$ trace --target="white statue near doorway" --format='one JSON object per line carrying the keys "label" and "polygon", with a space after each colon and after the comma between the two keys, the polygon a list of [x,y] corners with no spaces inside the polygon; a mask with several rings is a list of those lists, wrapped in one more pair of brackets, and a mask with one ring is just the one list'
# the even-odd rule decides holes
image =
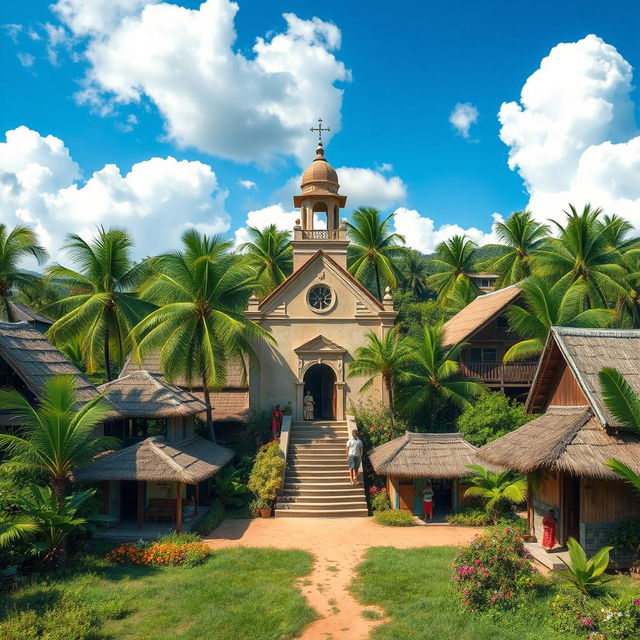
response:
{"label": "white statue near doorway", "polygon": [[312,395],[311,395],[309,390],[306,390],[305,395],[303,401],[303,416],[304,420],[309,421],[314,419],[314,407],[315,403]]}

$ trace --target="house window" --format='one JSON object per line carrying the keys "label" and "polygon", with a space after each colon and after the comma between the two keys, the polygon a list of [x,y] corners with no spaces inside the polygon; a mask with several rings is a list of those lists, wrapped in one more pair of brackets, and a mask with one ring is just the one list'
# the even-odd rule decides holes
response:
{"label": "house window", "polygon": [[495,348],[474,347],[470,349],[470,361],[473,363],[493,363],[497,362],[497,349]]}

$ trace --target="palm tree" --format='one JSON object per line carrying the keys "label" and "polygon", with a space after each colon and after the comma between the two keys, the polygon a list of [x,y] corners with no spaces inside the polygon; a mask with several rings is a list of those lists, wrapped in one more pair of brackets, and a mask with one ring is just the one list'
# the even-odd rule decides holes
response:
{"label": "palm tree", "polygon": [[[442,242],[436,247],[435,257],[430,261],[436,271],[428,280],[428,284],[436,289],[440,303],[445,307],[449,297],[457,286],[464,280],[470,280],[469,276],[474,272],[477,252],[477,245],[463,235],[456,235],[447,240]],[[474,282],[472,286],[477,288]]]}
{"label": "palm tree", "polygon": [[[33,465],[47,473],[53,488],[59,513],[64,512],[66,487],[74,469],[89,463],[98,454],[118,446],[118,440],[110,437],[95,437],[94,429],[113,410],[99,395],[79,409],[75,376],[65,375],[48,377],[45,381],[38,399],[39,405],[34,408],[24,396],[15,390],[0,390],[0,406],[14,418],[16,423],[22,425],[18,434],[0,434],[0,449],[5,449],[11,459]],[[60,559],[64,562],[65,551],[62,547]]]}
{"label": "palm tree", "polygon": [[402,285],[406,290],[410,292],[415,300],[424,300],[427,298],[428,290],[426,282],[428,276],[427,261],[420,253],[414,250],[408,249],[405,254],[401,263]]}
{"label": "palm tree", "polygon": [[510,470],[493,473],[479,465],[467,465],[474,473],[470,478],[470,482],[474,485],[465,491],[465,496],[472,497],[479,497],[485,501],[485,509],[496,524],[507,507],[513,504],[519,504],[525,500],[527,487],[526,479],[521,476],[517,476]]}
{"label": "palm tree", "polygon": [[274,223],[261,230],[253,227],[247,228],[251,240],[241,245],[240,250],[246,252],[248,262],[257,274],[257,296],[264,299],[291,274],[293,266],[292,250],[290,242],[290,232],[279,230]]}
{"label": "palm tree", "polygon": [[478,296],[479,292],[477,285],[470,279],[465,278],[457,281],[455,285],[446,298],[445,309],[450,315],[454,315],[460,311],[473,301]]}
{"label": "palm tree", "polygon": [[348,235],[351,241],[348,251],[349,264],[348,270],[360,283],[366,283],[370,278],[374,280],[376,297],[382,301],[382,282],[395,289],[401,276],[396,259],[405,254],[404,237],[397,233],[390,232],[390,223],[394,216],[393,212],[384,219],[379,210],[371,207],[360,207],[353,212],[352,217],[353,223],[347,222]]}
{"label": "palm tree", "polygon": [[162,370],[169,380],[183,378],[189,386],[202,386],[206,406],[207,424],[211,440],[215,439],[212,417],[211,392],[223,386],[225,381],[227,362],[233,360],[244,361],[245,356],[254,357],[250,341],[256,338],[271,339],[271,335],[246,318],[245,311],[255,283],[253,270],[245,262],[229,254],[231,244],[218,236],[208,237],[190,228],[181,235],[182,251],[163,254],[157,258],[157,273],[149,279],[141,289],[142,298],[152,302],[159,307],[140,321],[131,332],[135,357],[140,360],[149,352],[159,352]]}
{"label": "palm tree", "polygon": [[[623,427],[640,435],[640,398],[634,391],[619,371],[610,367],[604,367],[599,374],[599,379],[605,404],[607,408]],[[640,475],[634,472],[627,464],[614,459],[606,461],[606,466],[630,484],[636,491],[640,492]]]}
{"label": "palm tree", "polygon": [[94,373],[102,361],[104,365],[107,381],[112,380],[114,359],[121,367],[127,354],[129,332],[136,323],[153,309],[152,305],[140,299],[134,290],[149,272],[149,263],[134,264],[131,255],[133,242],[127,231],[117,228],[105,229],[100,227],[96,238],[89,242],[74,234],[70,234],[64,248],[68,250],[79,271],[75,271],[56,264],[48,270],[49,279],[57,279],[68,287],[71,293],[50,307],[60,315],[47,334],[56,345],[64,345],[80,336],[88,373]]}
{"label": "palm tree", "polygon": [[627,296],[627,278],[620,249],[610,243],[620,236],[620,219],[615,216],[601,220],[602,210],[586,205],[580,214],[573,205],[569,205],[569,212],[565,212],[567,219],[564,226],[552,220],[559,233],[558,238],[547,238],[543,247],[535,252],[535,264],[534,273],[551,278],[567,285],[580,279],[586,285],[585,296],[585,305],[592,307],[609,307]]}
{"label": "palm tree", "polygon": [[447,403],[459,409],[463,409],[470,405],[471,401],[484,393],[486,389],[483,384],[460,374],[459,355],[464,343],[459,343],[450,347],[444,345],[444,333],[442,325],[425,326],[420,339],[409,338],[407,343],[411,352],[400,378],[402,385],[398,398],[409,410],[424,409],[428,417],[429,425],[433,428],[438,413]]}
{"label": "palm tree", "polygon": [[390,330],[381,338],[372,331],[367,332],[365,336],[366,344],[356,349],[353,360],[349,364],[348,377],[369,377],[362,386],[360,392],[368,390],[374,382],[377,376],[381,375],[388,400],[390,412],[390,419],[393,427],[395,410],[394,401],[394,385],[409,355],[409,348],[405,338],[401,338],[397,326]]}
{"label": "palm tree", "polygon": [[513,213],[506,221],[495,224],[495,232],[502,244],[494,246],[500,249],[501,255],[477,266],[481,269],[489,269],[497,274],[496,289],[514,284],[531,275],[531,267],[532,257],[536,251],[542,248],[544,241],[550,230],[547,225],[537,222],[530,211],[519,211]]}
{"label": "palm tree", "polygon": [[39,244],[38,237],[32,229],[24,225],[17,225],[10,232],[5,224],[0,224],[0,319],[12,322],[17,321],[10,303],[16,288],[20,289],[38,285],[40,278],[33,274],[28,273],[20,269],[18,265],[25,258],[34,257],[38,264],[43,264],[47,258],[47,254],[43,246]]}
{"label": "palm tree", "polygon": [[506,312],[511,329],[524,339],[512,346],[503,357],[504,362],[538,357],[542,352],[551,326],[588,327],[608,327],[616,316],[613,310],[600,308],[584,310],[583,303],[587,286],[580,280],[570,283],[560,281],[552,286],[543,278],[534,276],[527,279],[520,285],[525,307],[513,306]]}

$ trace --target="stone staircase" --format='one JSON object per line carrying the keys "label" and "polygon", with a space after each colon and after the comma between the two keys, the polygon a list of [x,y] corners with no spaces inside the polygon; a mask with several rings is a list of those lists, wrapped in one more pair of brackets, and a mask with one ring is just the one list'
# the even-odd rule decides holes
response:
{"label": "stone staircase", "polygon": [[284,488],[275,505],[275,517],[344,517],[367,516],[368,512],[363,483],[352,487],[350,483],[345,449],[348,436],[347,422],[323,421],[293,423],[290,432]]}

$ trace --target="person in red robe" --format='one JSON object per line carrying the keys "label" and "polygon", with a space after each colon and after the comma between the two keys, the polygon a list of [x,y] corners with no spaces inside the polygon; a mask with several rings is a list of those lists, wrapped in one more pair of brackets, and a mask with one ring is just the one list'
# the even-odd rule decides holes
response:
{"label": "person in red robe", "polygon": [[543,531],[543,536],[542,545],[548,553],[556,544],[556,531],[557,521],[554,510],[550,509],[544,517],[542,521]]}
{"label": "person in red robe", "polygon": [[279,438],[284,414],[280,409],[280,405],[278,403],[272,413],[272,418],[271,427],[273,439]]}

